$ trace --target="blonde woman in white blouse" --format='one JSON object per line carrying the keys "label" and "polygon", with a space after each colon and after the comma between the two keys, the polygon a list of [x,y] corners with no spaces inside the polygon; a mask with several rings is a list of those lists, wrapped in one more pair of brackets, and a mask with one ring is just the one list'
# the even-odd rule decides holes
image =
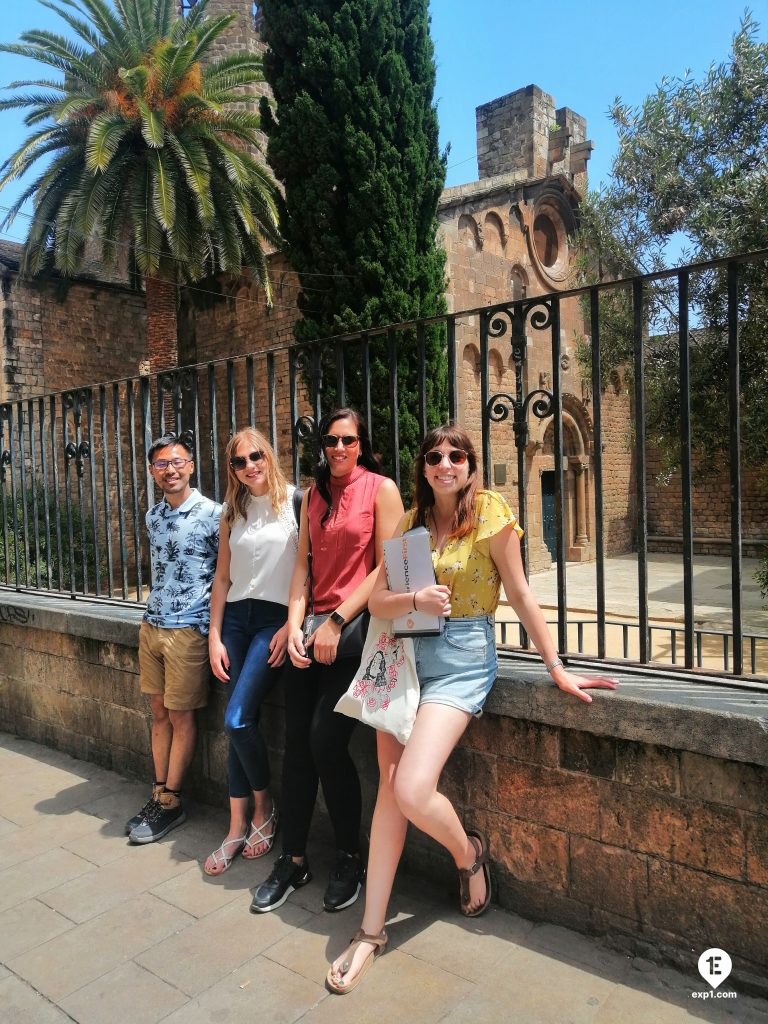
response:
{"label": "blonde woman in white blouse", "polygon": [[230,800],[230,828],[220,847],[208,857],[203,868],[207,875],[222,875],[240,852],[244,859],[256,859],[271,851],[278,824],[278,813],[269,789],[269,765],[266,744],[259,730],[260,705],[277,680],[286,653],[288,592],[297,553],[297,529],[293,508],[293,487],[287,483],[267,438],[251,427],[234,434],[226,449],[227,489],[222,513],[217,568],[212,590],[209,653],[212,672],[227,688],[228,700],[224,724],[229,738],[228,777]]}

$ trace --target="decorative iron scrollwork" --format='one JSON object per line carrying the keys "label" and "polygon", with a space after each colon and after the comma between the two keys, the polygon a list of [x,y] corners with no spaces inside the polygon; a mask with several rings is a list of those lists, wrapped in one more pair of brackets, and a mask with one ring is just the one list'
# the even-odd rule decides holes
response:
{"label": "decorative iron scrollwork", "polygon": [[487,407],[487,414],[490,421],[495,422],[501,422],[508,419],[510,412],[514,412],[516,405],[515,399],[509,393],[499,393],[494,395],[489,399]]}
{"label": "decorative iron scrollwork", "polygon": [[83,478],[83,466],[85,458],[90,458],[91,454],[91,449],[89,441],[81,441],[77,444],[71,441],[66,444],[64,449],[65,457],[68,463],[74,460],[78,477]]}
{"label": "decorative iron scrollwork", "polygon": [[298,418],[294,426],[294,434],[296,442],[311,443],[317,441],[317,425],[314,417],[307,415]]}
{"label": "decorative iron scrollwork", "polygon": [[158,374],[158,383],[161,390],[170,393],[171,397],[173,410],[176,415],[181,415],[183,404],[183,392],[189,392],[193,389],[194,373],[188,368],[174,368]]}
{"label": "decorative iron scrollwork", "polygon": [[492,396],[488,401],[485,412],[489,422],[501,422],[507,420],[511,411],[513,418],[513,430],[516,448],[527,448],[529,434],[527,420],[529,408],[537,418],[543,419],[553,414],[553,393],[545,389],[536,389],[528,394],[521,402],[508,393],[498,393]]}

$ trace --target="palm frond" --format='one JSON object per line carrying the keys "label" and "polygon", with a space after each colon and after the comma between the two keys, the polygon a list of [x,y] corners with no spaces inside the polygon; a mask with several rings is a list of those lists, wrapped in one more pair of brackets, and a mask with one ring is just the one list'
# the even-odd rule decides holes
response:
{"label": "palm frond", "polygon": [[145,101],[139,98],[137,102],[141,116],[141,130],[143,138],[150,148],[159,148],[163,146],[165,141],[164,115],[162,111],[151,109]]}
{"label": "palm frond", "polygon": [[0,100],[0,111],[29,106],[34,106],[50,108],[61,101],[61,96],[51,93],[26,93],[2,100]]}
{"label": "palm frond", "polygon": [[51,0],[38,0],[41,6],[45,7],[51,10],[64,20],[83,41],[88,44],[91,50],[98,50],[104,45],[104,41],[88,22],[76,17]]}
{"label": "palm frond", "polygon": [[170,33],[171,27],[175,18],[179,17],[178,12],[178,4],[171,0],[153,0],[152,9],[152,16],[159,38],[167,38]]}
{"label": "palm frond", "polygon": [[148,161],[134,176],[131,197],[131,214],[136,243],[136,260],[141,273],[146,276],[155,274],[159,267],[162,248],[162,234],[153,210],[152,197],[152,173]]}
{"label": "palm frond", "polygon": [[204,145],[199,139],[182,134],[175,133],[169,135],[169,143],[180,164],[198,210],[201,223],[207,230],[210,226],[214,215],[214,208],[210,194],[211,172],[210,164]]}
{"label": "palm frond", "polygon": [[104,112],[96,116],[90,126],[85,149],[87,169],[92,172],[105,170],[116,153],[121,142],[131,130],[131,125],[119,114]]}
{"label": "palm frond", "polygon": [[150,153],[149,162],[152,169],[152,199],[154,212],[164,231],[169,232],[174,228],[176,209],[176,179],[177,173],[172,158],[163,151],[155,150]]}
{"label": "palm frond", "polygon": [[193,60],[200,60],[213,43],[237,18],[236,12],[215,17],[211,17],[200,23],[200,29],[196,34],[196,45],[193,56]]}
{"label": "palm frond", "polygon": [[113,8],[104,0],[81,0],[77,3],[72,0],[59,0],[62,4],[75,10],[78,14],[87,13],[98,30],[107,42],[116,48],[121,49],[129,40],[124,24],[116,17]]}
{"label": "palm frond", "polygon": [[26,170],[36,158],[36,150],[54,136],[60,133],[61,129],[54,127],[49,127],[28,138],[22,146],[5,161],[0,169],[0,190]]}
{"label": "palm frond", "polygon": [[33,80],[29,80],[20,80],[14,81],[5,86],[4,89],[33,88],[41,88],[54,90],[65,94],[68,90],[65,82],[45,79],[37,79]]}

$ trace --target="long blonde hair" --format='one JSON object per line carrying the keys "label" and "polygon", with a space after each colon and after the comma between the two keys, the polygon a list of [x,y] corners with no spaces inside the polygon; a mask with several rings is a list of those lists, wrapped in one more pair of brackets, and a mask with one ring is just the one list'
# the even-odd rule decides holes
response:
{"label": "long blonde hair", "polygon": [[225,521],[230,529],[238,518],[246,519],[248,501],[251,495],[249,489],[237,478],[230,461],[241,442],[245,442],[250,446],[249,451],[260,450],[264,452],[268,490],[273,509],[276,514],[287,499],[287,482],[276,458],[273,448],[263,434],[254,428],[248,427],[237,432],[231,437],[225,452],[227,479],[225,499],[226,507]]}

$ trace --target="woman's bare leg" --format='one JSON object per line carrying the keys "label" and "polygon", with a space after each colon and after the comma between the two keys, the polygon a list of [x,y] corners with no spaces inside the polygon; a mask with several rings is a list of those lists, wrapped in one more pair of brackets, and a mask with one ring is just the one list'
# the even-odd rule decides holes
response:
{"label": "woman's bare leg", "polygon": [[[395,797],[403,814],[421,830],[433,838],[448,850],[458,868],[467,868],[473,865],[479,854],[475,844],[469,839],[459,818],[449,800],[437,790],[439,779],[446,762],[464,732],[471,717],[468,713],[446,705],[426,704],[420,707],[414,727],[397,769],[395,781]],[[470,879],[470,901],[467,908],[473,909],[481,905],[486,895],[486,883],[482,872],[478,872]]]}
{"label": "woman's bare leg", "polygon": [[[402,853],[408,822],[399,807],[394,795],[394,784],[398,764],[405,748],[392,736],[382,732],[377,732],[377,746],[380,777],[376,803],[373,815],[366,881],[364,913],[361,928],[368,934],[378,935],[384,927],[388,905],[397,868]],[[350,960],[346,951],[332,964],[332,974],[337,983],[341,981],[340,965],[349,959],[349,967],[343,976],[346,983],[353,981],[373,947],[367,943],[360,943]]]}

